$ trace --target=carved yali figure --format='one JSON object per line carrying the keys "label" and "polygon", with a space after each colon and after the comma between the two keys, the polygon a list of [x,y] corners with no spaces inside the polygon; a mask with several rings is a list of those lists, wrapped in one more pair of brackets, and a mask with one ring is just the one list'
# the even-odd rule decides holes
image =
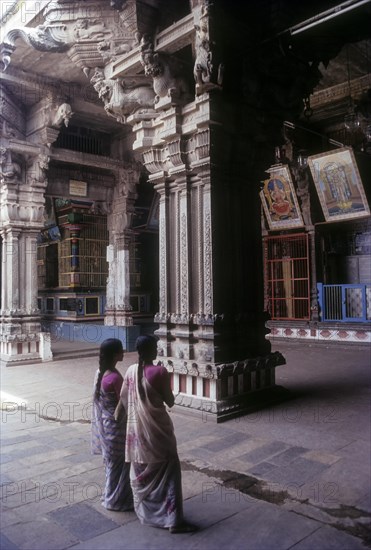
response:
{"label": "carved yali figure", "polygon": [[107,29],[106,29],[104,24],[98,20],[89,21],[89,19],[79,19],[76,23],[74,29],[74,35],[77,41],[81,41],[86,40],[95,41],[104,39],[107,35],[111,35],[111,32]]}
{"label": "carved yali figure", "polygon": [[124,117],[140,110],[145,110],[153,107],[155,94],[149,86],[136,86],[127,84],[124,79],[106,79],[102,68],[96,68],[91,79],[93,86],[104,103],[106,112],[117,119],[120,122],[124,122]]}
{"label": "carved yali figure", "polygon": [[224,64],[216,62],[215,56],[216,42],[210,39],[209,24],[209,4],[205,3],[202,8],[199,24],[195,24],[195,53],[194,76],[196,84],[196,93],[202,93],[212,88],[217,88],[222,86],[223,78]]}
{"label": "carved yali figure", "polygon": [[188,94],[188,87],[186,81],[180,74],[181,66],[168,56],[154,52],[152,41],[148,36],[144,35],[140,40],[141,62],[144,68],[145,75],[153,78],[153,88],[156,95],[155,99],[155,103],[166,96],[170,97],[179,98]]}
{"label": "carved yali figure", "polygon": [[22,171],[21,165],[16,158],[13,157],[11,151],[1,146],[0,151],[0,178],[3,183],[16,183],[21,181]]}

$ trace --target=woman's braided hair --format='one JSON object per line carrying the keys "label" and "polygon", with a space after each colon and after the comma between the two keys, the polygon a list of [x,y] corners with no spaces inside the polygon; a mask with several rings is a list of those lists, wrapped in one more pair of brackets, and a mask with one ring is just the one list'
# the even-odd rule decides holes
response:
{"label": "woman's braided hair", "polygon": [[136,343],[136,347],[138,354],[138,385],[140,398],[144,401],[145,397],[143,383],[143,369],[145,364],[151,364],[153,360],[157,354],[157,338],[151,335],[144,335],[138,337]]}
{"label": "woman's braided hair", "polygon": [[121,340],[113,338],[104,340],[100,346],[99,361],[99,370],[96,384],[94,393],[96,398],[99,399],[100,393],[101,383],[103,375],[106,371],[114,368],[115,364],[114,359],[117,354],[123,351],[123,346]]}

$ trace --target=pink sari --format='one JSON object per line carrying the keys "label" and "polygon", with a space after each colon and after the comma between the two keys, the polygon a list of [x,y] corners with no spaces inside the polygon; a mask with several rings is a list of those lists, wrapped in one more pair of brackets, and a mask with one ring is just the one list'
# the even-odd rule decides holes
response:
{"label": "pink sari", "polygon": [[134,498],[134,507],[138,517],[142,524],[150,525],[167,528],[180,524],[183,520],[181,474],[176,442],[172,420],[166,410],[162,397],[149,383],[143,375],[143,386],[145,398],[141,400],[138,388],[138,365],[130,366],[125,376],[121,392],[121,399],[127,412],[127,429],[125,453],[127,462],[131,462],[130,480]]}

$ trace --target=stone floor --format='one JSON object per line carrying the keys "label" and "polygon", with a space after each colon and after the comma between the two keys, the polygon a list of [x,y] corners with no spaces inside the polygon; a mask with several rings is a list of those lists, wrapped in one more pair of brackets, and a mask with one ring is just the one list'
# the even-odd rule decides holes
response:
{"label": "stone floor", "polygon": [[[370,493],[370,348],[320,345],[274,344],[286,357],[287,365],[277,369],[277,383],[291,391],[287,401],[218,425],[206,414],[202,417],[188,416],[176,410],[171,413],[174,422],[182,468],[184,506],[187,519],[199,525],[199,531],[193,534],[171,535],[167,531],[141,526],[134,513],[107,512],[100,504],[104,475],[101,457],[90,455],[90,420],[92,384],[97,364],[96,357],[79,357],[79,348],[66,345],[75,356],[48,363],[1,368],[2,411],[1,432],[1,550],[124,549],[192,549],[213,550],[229,548],[258,550],[361,549],[371,546],[370,523],[371,510]],[[137,354],[127,353],[120,367],[122,373],[135,360]]]}

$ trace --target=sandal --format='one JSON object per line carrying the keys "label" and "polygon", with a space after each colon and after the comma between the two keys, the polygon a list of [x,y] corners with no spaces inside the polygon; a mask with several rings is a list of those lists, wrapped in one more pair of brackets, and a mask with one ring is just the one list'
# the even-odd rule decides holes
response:
{"label": "sandal", "polygon": [[169,532],[173,534],[184,533],[191,533],[196,531],[199,529],[198,526],[187,523],[183,523],[178,525],[169,528]]}

